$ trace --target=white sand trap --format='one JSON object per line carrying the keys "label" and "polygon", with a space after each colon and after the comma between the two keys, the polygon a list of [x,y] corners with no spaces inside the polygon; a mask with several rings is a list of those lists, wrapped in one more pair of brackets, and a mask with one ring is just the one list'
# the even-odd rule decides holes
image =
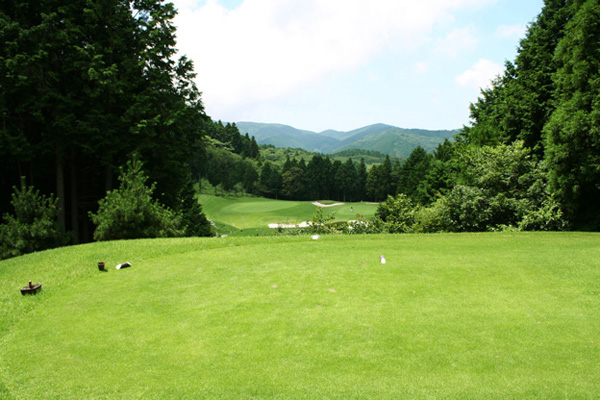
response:
{"label": "white sand trap", "polygon": [[273,229],[280,228],[305,228],[310,226],[313,224],[310,222],[304,221],[298,224],[282,224],[274,223],[268,224],[268,227]]}
{"label": "white sand trap", "polygon": [[313,202],[312,204],[319,207],[331,207],[344,205],[346,203],[337,202],[339,203],[328,204],[324,204],[317,202]]}

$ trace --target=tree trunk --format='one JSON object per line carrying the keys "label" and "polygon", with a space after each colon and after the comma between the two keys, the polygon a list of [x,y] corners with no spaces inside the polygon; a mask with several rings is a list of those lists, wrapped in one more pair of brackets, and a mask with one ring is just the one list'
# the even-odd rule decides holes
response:
{"label": "tree trunk", "polygon": [[112,169],[110,165],[106,165],[105,168],[105,191],[107,192],[111,190],[112,190],[113,184],[113,176]]}
{"label": "tree trunk", "polygon": [[79,220],[78,216],[79,216],[78,190],[77,179],[77,170],[74,152],[72,150],[72,155],[70,163],[70,178],[71,208],[71,219],[72,241],[73,244],[80,244]]}
{"label": "tree trunk", "polygon": [[17,160],[18,177],[19,181],[24,175],[23,174],[23,169],[21,160]]}
{"label": "tree trunk", "polygon": [[56,195],[58,199],[58,223],[64,231],[65,229],[66,218],[65,213],[65,190],[64,167],[64,159],[63,148],[58,144],[55,150],[56,164]]}

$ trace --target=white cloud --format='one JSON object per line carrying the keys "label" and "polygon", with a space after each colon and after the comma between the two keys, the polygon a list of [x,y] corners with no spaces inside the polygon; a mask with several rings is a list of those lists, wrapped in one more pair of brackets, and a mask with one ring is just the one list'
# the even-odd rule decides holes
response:
{"label": "white cloud", "polygon": [[375,83],[380,81],[380,77],[378,74],[370,72],[367,77],[367,81],[370,83]]}
{"label": "white cloud", "polygon": [[441,94],[439,90],[434,89],[431,93],[431,96],[429,100],[429,104],[432,106],[436,106],[436,107],[444,104]]}
{"label": "white cloud", "polygon": [[480,59],[473,67],[462,74],[456,77],[456,81],[460,87],[466,87],[485,88],[490,87],[492,80],[503,73],[504,67],[501,65],[486,59]]}
{"label": "white cloud", "polygon": [[[218,113],[222,109],[276,98],[335,74],[364,65],[383,50],[391,48],[398,52],[408,52],[425,41],[435,24],[448,19],[452,11],[464,7],[475,7],[495,0],[422,0],[418,1],[376,0],[368,2],[356,0],[246,0],[233,10],[228,10],[216,0],[206,0],[205,4],[198,6],[200,0],[173,0],[180,13],[176,19],[178,46],[182,52],[194,61],[198,87],[202,91],[205,103]],[[458,44],[457,51],[474,43],[468,32],[457,30],[447,38]]]}
{"label": "white cloud", "polygon": [[447,34],[444,38],[439,41],[436,47],[437,52],[453,57],[457,57],[465,52],[469,52],[474,50],[479,41],[476,35],[475,29],[472,27],[461,28],[455,29]]}
{"label": "white cloud", "polygon": [[505,39],[512,39],[510,40],[518,39],[524,37],[527,27],[521,24],[516,25],[500,25],[496,30],[495,35],[500,38]]}
{"label": "white cloud", "polygon": [[421,75],[427,73],[429,68],[429,65],[425,62],[416,62],[414,65],[414,71],[417,75]]}

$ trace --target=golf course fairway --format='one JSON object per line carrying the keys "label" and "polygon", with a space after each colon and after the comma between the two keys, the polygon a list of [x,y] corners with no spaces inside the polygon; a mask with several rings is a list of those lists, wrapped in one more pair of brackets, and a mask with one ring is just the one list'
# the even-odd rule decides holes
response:
{"label": "golf course fairway", "polygon": [[[498,233],[410,235],[325,235],[314,241],[308,236],[153,239],[94,243],[45,251],[0,262],[0,399],[543,399],[593,399],[600,395],[600,233]],[[44,284],[40,294],[24,296],[18,290],[30,280]],[[114,266],[128,260],[133,266],[118,271]],[[100,272],[95,263],[105,261],[109,272]]]}

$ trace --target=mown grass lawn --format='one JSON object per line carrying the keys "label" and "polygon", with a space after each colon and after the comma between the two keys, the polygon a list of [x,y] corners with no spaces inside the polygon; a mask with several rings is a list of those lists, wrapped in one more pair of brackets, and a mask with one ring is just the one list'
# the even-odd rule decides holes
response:
{"label": "mown grass lawn", "polygon": [[[206,215],[218,225],[220,233],[233,233],[239,230],[252,230],[252,234],[265,234],[269,233],[268,225],[273,223],[282,224],[297,224],[312,219],[317,207],[309,201],[289,201],[269,199],[258,197],[220,197],[203,194],[198,198]],[[360,203],[345,203],[344,205],[324,208],[324,213],[329,214],[333,213],[335,221],[344,221],[356,219],[356,214],[360,214],[364,217],[369,218],[374,216],[377,206],[376,204]]]}
{"label": "mown grass lawn", "polygon": [[[307,237],[284,237],[139,240],[89,244],[44,252],[0,262],[0,398],[15,399],[508,399],[594,399],[600,392],[600,234],[583,233],[495,233],[483,234],[324,236],[315,241]],[[101,259],[113,266],[122,261],[132,261],[133,268],[100,273],[94,264]],[[40,295],[23,297],[18,289],[30,280],[45,284]],[[388,263],[378,262],[382,253]]]}

